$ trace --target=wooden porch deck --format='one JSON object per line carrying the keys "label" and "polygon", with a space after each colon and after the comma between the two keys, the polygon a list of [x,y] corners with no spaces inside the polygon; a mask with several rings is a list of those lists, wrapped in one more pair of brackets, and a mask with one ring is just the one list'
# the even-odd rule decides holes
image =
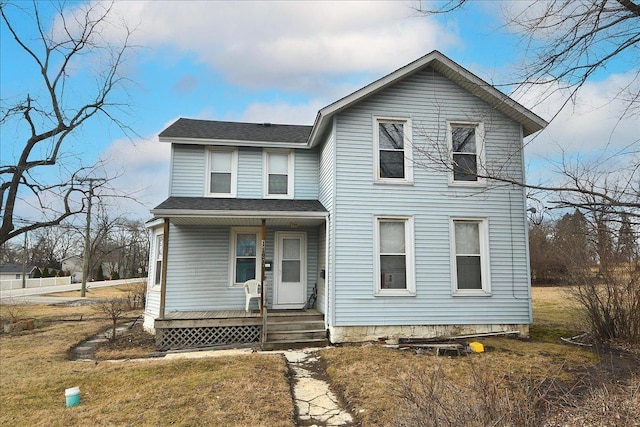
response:
{"label": "wooden porch deck", "polygon": [[[157,319],[160,320],[175,320],[198,319],[216,319],[239,318],[261,318],[260,312],[255,310],[247,312],[243,310],[226,310],[224,311],[176,311],[167,313],[163,319]],[[318,310],[314,309],[301,310],[268,310],[267,317],[311,316],[321,314]]]}
{"label": "wooden porch deck", "polygon": [[[259,343],[262,332],[263,320],[259,311],[246,312],[242,310],[225,310],[223,311],[176,311],[165,314],[164,318],[155,320],[156,338],[156,347],[160,350],[192,348],[234,344]],[[267,331],[273,328],[277,329],[283,323],[293,323],[303,324],[313,321],[323,323],[324,315],[315,309],[307,310],[269,310],[267,314]]]}

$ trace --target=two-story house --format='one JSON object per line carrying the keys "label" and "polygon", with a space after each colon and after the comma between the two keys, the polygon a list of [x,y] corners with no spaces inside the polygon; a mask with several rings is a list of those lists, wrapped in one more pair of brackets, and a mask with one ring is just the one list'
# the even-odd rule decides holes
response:
{"label": "two-story house", "polygon": [[[532,321],[525,194],[521,187],[501,183],[487,177],[497,170],[517,181],[524,181],[523,138],[545,128],[545,121],[436,50],[320,110],[312,126],[242,123],[179,119],[159,134],[160,141],[171,143],[170,197],[151,211],[155,218],[148,223],[153,235],[145,327],[156,332],[159,349],[257,341],[274,342],[283,337],[269,331],[282,316],[300,322],[287,328],[299,332],[306,329],[302,315],[310,312],[320,317],[320,334],[332,343],[478,333],[517,331],[525,336]],[[253,278],[263,281],[266,310],[246,312],[243,282]]]}

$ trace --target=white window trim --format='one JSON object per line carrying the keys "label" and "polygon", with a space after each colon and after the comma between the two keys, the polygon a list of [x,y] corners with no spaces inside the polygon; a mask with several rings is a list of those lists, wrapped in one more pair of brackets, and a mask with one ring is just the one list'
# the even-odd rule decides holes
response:
{"label": "white window trim", "polygon": [[239,287],[243,285],[243,282],[235,282],[237,234],[256,234],[256,272],[255,276],[258,280],[260,276],[261,268],[261,249],[260,228],[252,227],[232,227],[230,235],[230,241],[229,248],[230,246],[229,259],[229,287]]}
{"label": "white window trim", "polygon": [[453,153],[452,130],[452,126],[473,126],[477,129],[475,133],[476,139],[476,158],[477,172],[480,174],[484,172],[485,158],[485,136],[484,123],[481,121],[467,121],[453,120],[451,121],[447,121],[447,144],[449,156],[449,165],[451,165],[449,173],[449,185],[456,186],[461,186],[482,187],[486,186],[486,178],[478,177],[477,181],[460,181],[454,179],[453,160]]}
{"label": "white window trim", "polygon": [[[489,241],[489,226],[487,218],[477,217],[450,217],[450,244],[452,296],[491,296],[490,260]],[[479,223],[479,230],[481,266],[481,277],[482,289],[458,289],[457,278],[457,257],[455,243],[455,221],[460,221],[475,222]]]}
{"label": "white window trim", "polygon": [[[220,148],[208,148],[205,150],[206,154],[206,175],[204,192],[204,196],[207,197],[235,198],[237,195],[237,173],[238,153],[238,149]],[[231,153],[231,184],[230,193],[214,193],[210,192],[211,184],[211,153],[214,152]]]}
{"label": "white window trim", "polygon": [[[270,150],[263,150],[263,197],[266,199],[294,199],[294,176],[295,162],[294,151],[288,150],[268,149]],[[288,157],[287,194],[269,194],[269,154],[289,155]]]}
{"label": "white window trim", "polygon": [[[400,216],[376,215],[373,222],[374,233],[374,296],[416,296],[414,241],[414,220],[412,216]],[[380,222],[386,220],[404,221],[405,225],[405,245],[406,267],[406,275],[407,289],[381,289],[380,254]]]}
{"label": "white window trim", "polygon": [[[374,182],[381,184],[413,184],[413,150],[412,121],[410,117],[377,116],[373,115],[373,122],[374,151],[373,160]],[[382,178],[380,175],[380,163],[379,130],[379,123],[397,123],[402,121],[403,125],[405,168],[405,176],[403,179],[395,178]]]}

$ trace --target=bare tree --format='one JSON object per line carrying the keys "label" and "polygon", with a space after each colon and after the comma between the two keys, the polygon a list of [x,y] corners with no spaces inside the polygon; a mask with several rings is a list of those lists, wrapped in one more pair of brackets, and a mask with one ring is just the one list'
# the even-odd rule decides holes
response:
{"label": "bare tree", "polygon": [[111,237],[116,249],[117,268],[119,273],[125,278],[145,276],[147,270],[149,251],[149,238],[148,233],[142,221],[123,220],[115,230]]}
{"label": "bare tree", "polygon": [[[516,7],[506,13],[508,26],[517,30],[520,38],[523,61],[508,82],[497,82],[496,86],[515,90],[519,94],[535,92],[541,94],[537,101],[542,102],[557,94],[562,94],[562,102],[552,119],[568,104],[574,101],[581,88],[599,71],[615,63],[631,76],[629,82],[613,96],[625,106],[620,115],[621,119],[632,119],[640,115],[640,5],[630,0],[529,1],[523,8],[516,2]],[[640,140],[636,139],[612,155],[603,154],[596,159],[588,162],[566,156],[550,165],[555,174],[555,181],[550,184],[536,185],[525,182],[520,176],[509,173],[508,163],[479,165],[477,169],[467,171],[495,185],[509,184],[526,187],[531,191],[544,193],[543,199],[550,201],[555,207],[606,210],[615,216],[626,215],[637,226],[640,216]],[[438,149],[419,149],[426,163],[450,170],[459,170],[466,165],[456,163],[449,155],[443,136],[427,135]],[[421,2],[418,11],[424,14],[453,14],[467,6],[468,0],[450,0],[442,2]],[[503,153],[507,159],[520,154],[521,147],[516,147],[514,153]],[[624,55],[629,55],[622,61],[617,61]],[[583,195],[590,199],[585,202]]]}
{"label": "bare tree", "polygon": [[[126,108],[128,103],[116,100],[126,80],[119,72],[130,48],[130,38],[132,31],[113,14],[112,3],[96,2],[77,4],[73,11],[66,9],[64,3],[54,4],[57,13],[55,23],[50,29],[39,11],[43,3],[11,3],[0,0],[0,16],[13,41],[31,60],[41,77],[40,86],[31,88],[18,99],[3,99],[0,111],[0,126],[15,126],[17,138],[14,145],[24,147],[12,164],[0,164],[0,209],[3,213],[0,228],[0,244],[27,231],[58,224],[84,209],[83,203],[74,203],[74,198],[81,190],[82,172],[77,171],[52,182],[42,178],[38,172],[42,167],[55,165],[64,159],[65,142],[89,120],[102,116],[126,130],[125,124],[120,121],[117,113]],[[15,215],[17,205],[28,196],[35,198],[37,206],[45,215],[40,222],[20,224]],[[73,91],[73,82],[79,76],[92,78],[95,83],[95,91]],[[115,26],[124,28],[122,40],[114,43],[105,37],[106,30]],[[17,16],[22,13],[32,19],[33,27],[17,26]],[[58,200],[52,208],[51,198]],[[85,65],[78,70],[78,63]]]}
{"label": "bare tree", "polygon": [[[520,73],[510,82],[502,82],[506,86],[520,85],[535,86],[543,85],[554,90],[544,92],[547,99],[556,91],[568,89],[564,102],[570,102],[583,85],[598,71],[610,64],[623,53],[631,52],[632,58],[627,67],[634,75],[632,82],[637,82],[640,77],[640,61],[637,51],[640,40],[640,5],[631,0],[549,0],[541,1],[529,1],[524,8],[514,11],[505,11],[508,25],[518,29],[524,51],[525,62],[520,66]],[[421,2],[418,11],[425,14],[451,14],[464,7],[469,0],[448,0],[443,2]],[[636,85],[627,85],[617,94],[627,102],[626,114],[640,115],[640,88]]]}
{"label": "bare tree", "polygon": [[112,343],[116,341],[116,336],[117,322],[120,320],[127,310],[130,310],[127,300],[124,298],[111,298],[102,302],[97,305],[97,310],[105,314],[110,318],[112,322],[111,329],[111,333],[109,338]]}

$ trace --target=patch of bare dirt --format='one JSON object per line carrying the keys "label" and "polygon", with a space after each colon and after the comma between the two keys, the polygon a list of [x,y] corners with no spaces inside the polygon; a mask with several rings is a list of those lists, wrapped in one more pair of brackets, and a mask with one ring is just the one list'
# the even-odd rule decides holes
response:
{"label": "patch of bare dirt", "polygon": [[140,323],[136,323],[133,327],[118,331],[116,335],[116,339],[98,343],[96,347],[95,356],[97,360],[103,360],[124,359],[148,357],[150,353],[156,352],[155,343],[155,336],[145,331]]}

